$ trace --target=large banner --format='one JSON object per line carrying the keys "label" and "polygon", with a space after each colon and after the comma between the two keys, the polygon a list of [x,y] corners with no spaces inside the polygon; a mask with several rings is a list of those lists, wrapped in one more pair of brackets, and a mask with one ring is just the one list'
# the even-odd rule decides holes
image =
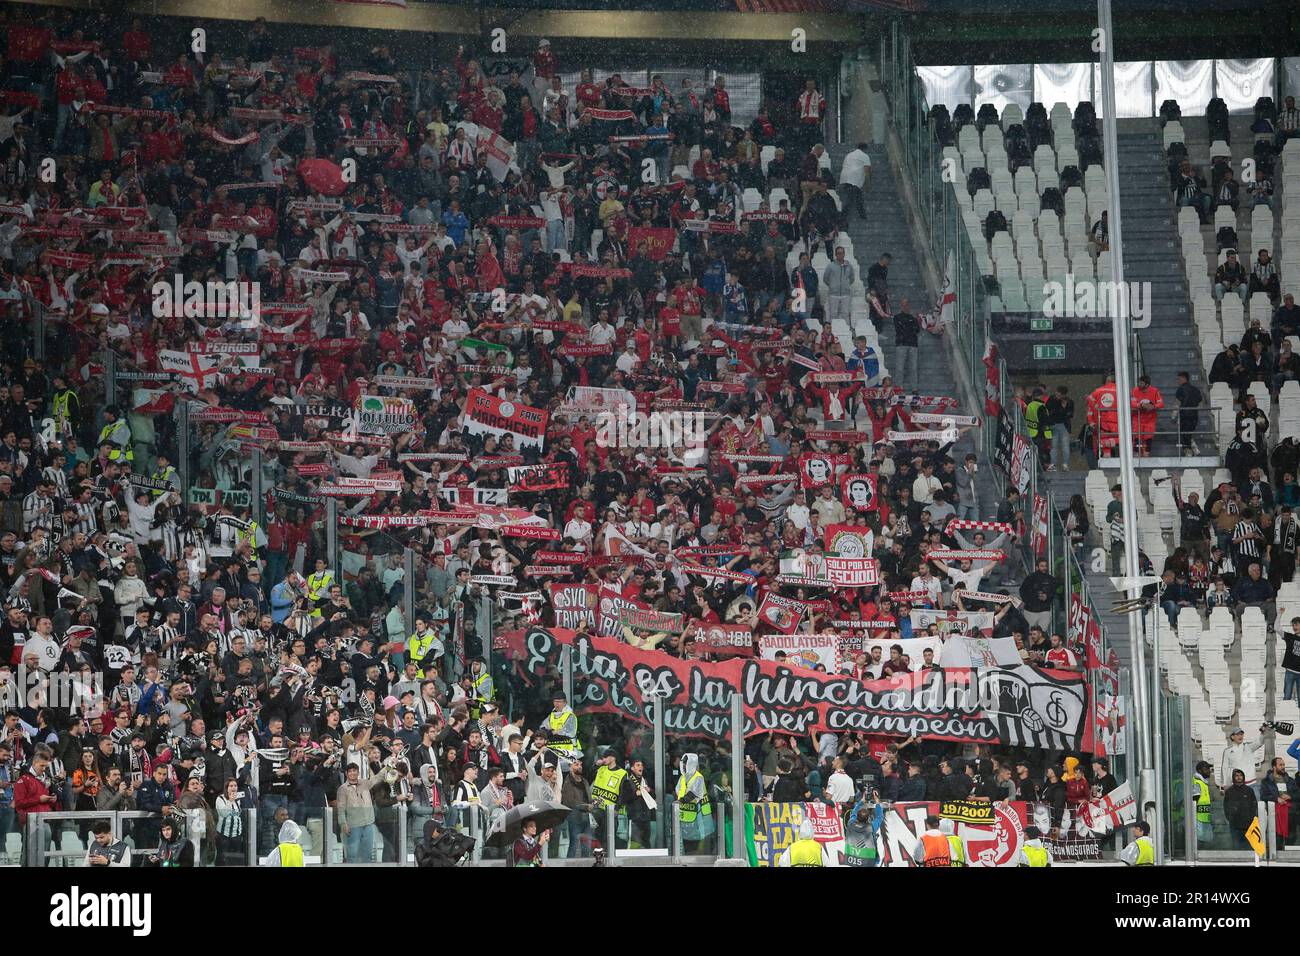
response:
{"label": "large banner", "polygon": [[[992,812],[993,824],[955,822],[956,834],[963,840],[968,866],[989,867],[1017,867],[1027,819],[1027,806],[1022,802],[994,803]],[[885,811],[879,838],[880,865],[898,867],[915,866],[913,854],[922,833],[926,831],[925,819],[931,815],[939,816],[944,806],[937,802],[895,803]]]}
{"label": "large banner", "polygon": [[482,389],[475,388],[470,390],[464,414],[464,430],[470,434],[477,435],[487,434],[501,437],[507,434],[515,436],[517,445],[521,447],[534,447],[539,451],[543,449],[548,417],[546,410],[513,403],[490,394]]}
{"label": "large banner", "polygon": [[970,612],[936,609],[918,609],[910,611],[910,618],[914,634],[923,634],[934,624],[941,635],[957,635],[990,636],[994,625],[994,614],[990,612]]}
{"label": "large banner", "polygon": [[805,818],[813,823],[813,837],[825,849],[824,860],[828,866],[857,865],[861,858],[847,859],[843,824],[834,807],[819,803],[748,803],[745,808],[745,832],[747,856],[750,867],[775,867],[782,853],[799,838],[800,830]]}
{"label": "large banner", "polygon": [[[535,627],[509,634],[505,643],[524,676],[540,678],[559,663],[563,646],[571,645],[574,671],[583,688],[572,703],[576,710],[618,714],[645,724],[652,723],[653,709],[661,700],[668,731],[679,735],[720,737],[729,732],[731,697],[737,690],[742,696],[746,736],[773,730],[803,735],[812,730],[848,731],[1068,750],[1086,750],[1091,738],[1087,685],[1082,674],[1026,667],[951,668],[899,675],[885,680],[861,682],[848,676],[794,670],[770,661],[740,658],[721,662],[682,660],[657,651],[640,651],[625,643],[558,628]],[[611,613],[604,606],[609,593],[599,594],[601,619]]]}

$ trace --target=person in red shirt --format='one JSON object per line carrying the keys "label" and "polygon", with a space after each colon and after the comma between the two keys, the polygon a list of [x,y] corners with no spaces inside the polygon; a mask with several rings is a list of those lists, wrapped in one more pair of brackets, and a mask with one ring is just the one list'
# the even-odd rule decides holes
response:
{"label": "person in red shirt", "polygon": [[68,63],[64,69],[58,73],[55,83],[57,106],[57,115],[54,141],[56,145],[61,145],[64,131],[68,121],[72,115],[72,103],[85,99],[85,88],[83,76],[79,66],[74,63]]}
{"label": "person in red shirt", "polygon": [[682,338],[681,309],[674,304],[664,304],[659,311],[659,331],[666,345],[671,349],[676,350],[682,346]]}
{"label": "person in red shirt", "polygon": [[124,33],[122,43],[124,52],[129,60],[143,63],[151,60],[152,42],[151,34],[144,30],[140,18],[133,18],[130,30]]}
{"label": "person in red shirt", "polygon": [[1050,637],[1051,646],[1045,656],[1045,665],[1050,668],[1073,670],[1078,668],[1078,661],[1074,652],[1064,645],[1062,637],[1059,633],[1053,633]]}
{"label": "person in red shirt", "polygon": [[590,69],[581,70],[580,81],[575,89],[575,96],[579,104],[579,113],[584,108],[600,108],[602,101],[601,88],[592,82],[592,73]]}
{"label": "person in red shirt", "polygon": [[724,126],[730,123],[731,112],[729,94],[725,87],[725,78],[721,75],[716,78],[714,89],[710,92],[710,97],[719,120]]}

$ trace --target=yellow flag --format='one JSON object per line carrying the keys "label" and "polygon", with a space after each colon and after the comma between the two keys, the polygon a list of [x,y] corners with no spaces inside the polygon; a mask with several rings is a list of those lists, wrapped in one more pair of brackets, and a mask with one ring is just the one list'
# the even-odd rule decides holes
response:
{"label": "yellow flag", "polygon": [[1266,854],[1266,849],[1258,816],[1256,816],[1245,833],[1246,838],[1258,856],[1262,857]]}

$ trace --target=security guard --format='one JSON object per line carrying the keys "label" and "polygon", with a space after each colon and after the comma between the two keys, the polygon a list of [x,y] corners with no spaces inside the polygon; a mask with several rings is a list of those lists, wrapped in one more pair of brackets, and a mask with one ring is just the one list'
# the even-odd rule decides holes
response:
{"label": "security guard", "polygon": [[[170,465],[169,456],[164,452],[160,452],[156,455],[157,467],[151,476],[153,480],[165,483],[174,488],[179,488],[178,474],[175,468]],[[151,493],[153,497],[158,497],[166,492],[161,489],[153,489]]]}
{"label": "security guard", "polygon": [[285,867],[304,867],[304,856],[301,842],[302,830],[292,819],[286,819],[279,829],[277,846],[266,859],[263,865]]}
{"label": "security guard", "polygon": [[1136,836],[1133,842],[1124,848],[1119,855],[1120,860],[1129,866],[1155,866],[1155,856],[1154,847],[1150,838],[1150,826],[1143,821],[1138,821],[1134,825]]}
{"label": "security guard", "polygon": [[236,526],[235,543],[235,549],[239,550],[246,541],[249,545],[251,557],[254,562],[258,559],[257,548],[257,536],[260,530],[260,526],[247,510],[246,508],[243,513],[244,527]]}
{"label": "security guard", "polygon": [[68,385],[65,376],[56,375],[53,379],[52,413],[60,436],[78,435],[81,423],[81,408],[78,393]]}
{"label": "security guard", "polygon": [[1209,781],[1213,776],[1213,765],[1205,761],[1201,761],[1196,764],[1196,773],[1193,779],[1196,825],[1198,843],[1207,845],[1213,841],[1213,828],[1211,812],[1211,793]]}
{"label": "security guard", "polygon": [[583,756],[577,742],[578,728],[576,715],[568,705],[566,696],[558,691],[552,698],[553,710],[547,717],[546,726],[550,733],[550,741],[549,748],[564,758],[572,759]]}
{"label": "security guard", "polygon": [[315,561],[316,569],[306,580],[307,586],[307,598],[312,607],[312,617],[320,617],[321,613],[316,605],[326,598],[329,587],[334,581],[333,571],[327,569],[325,560],[319,558]]}
{"label": "security guard", "polygon": [[428,617],[422,614],[415,617],[415,632],[408,637],[407,646],[407,659],[415,664],[417,669],[416,675],[418,679],[424,679],[427,671],[431,677],[437,660],[444,652],[444,646],[435,631],[430,629]]}
{"label": "security guard", "polygon": [[104,408],[106,423],[101,430],[96,445],[100,447],[106,444],[110,446],[108,460],[116,462],[130,462],[134,460],[132,445],[132,436],[129,427],[116,406],[110,405]]}
{"label": "security guard", "polygon": [[1050,849],[1042,844],[1041,833],[1037,827],[1031,825],[1025,827],[1025,843],[1021,849],[1017,866],[1034,868],[1051,867],[1053,860]]}
{"label": "security guard", "polygon": [[827,852],[824,846],[814,839],[814,832],[811,820],[805,818],[800,825],[799,838],[783,852],[777,862],[777,867],[822,867],[826,865]]}
{"label": "security guard", "polygon": [[695,753],[685,753],[679,763],[679,777],[675,793],[680,810],[679,816],[684,839],[689,842],[699,843],[703,836],[712,832],[712,804],[708,797],[707,783],[698,768],[699,760]]}
{"label": "security guard", "polygon": [[593,808],[597,811],[602,811],[611,805],[617,805],[619,814],[626,815],[626,801],[623,794],[624,785],[627,778],[627,769],[617,767],[617,757],[612,749],[603,750],[598,760],[598,768],[591,790]]}
{"label": "security guard", "polygon": [[1040,450],[1050,442],[1052,437],[1051,426],[1046,421],[1046,404],[1043,398],[1044,391],[1040,388],[1035,388],[1031,400],[1026,404],[1024,414],[1025,424],[1028,436]]}
{"label": "security guard", "polygon": [[940,830],[944,835],[949,844],[950,852],[949,857],[950,861],[949,865],[953,867],[965,867],[966,859],[964,844],[961,837],[956,832],[956,823],[950,819],[943,819],[940,823]]}
{"label": "security guard", "polygon": [[940,818],[934,814],[926,817],[926,830],[921,836],[913,852],[913,859],[917,864],[927,868],[952,866],[952,845],[940,828]]}

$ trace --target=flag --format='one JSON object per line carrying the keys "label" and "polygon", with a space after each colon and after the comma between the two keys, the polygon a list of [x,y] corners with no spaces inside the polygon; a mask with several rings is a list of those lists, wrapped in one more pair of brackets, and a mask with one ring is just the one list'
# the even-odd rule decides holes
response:
{"label": "flag", "polygon": [[942,333],[944,327],[953,321],[956,298],[952,277],[956,273],[955,252],[950,251],[947,262],[943,283],[939,297],[933,309],[921,317],[921,325],[925,330],[937,335]]}
{"label": "flag", "polygon": [[489,170],[498,181],[504,181],[511,165],[515,158],[515,146],[499,134],[488,130],[480,130],[476,146],[477,152],[486,154],[486,165]]}
{"label": "flag", "polygon": [[137,388],[132,391],[132,412],[141,415],[170,415],[174,407],[175,396],[169,390]]}
{"label": "flag", "polygon": [[998,350],[996,344],[990,339],[987,343],[982,361],[986,369],[984,409],[987,416],[999,416],[1002,410],[1001,403],[1001,376]]}
{"label": "flag", "polygon": [[606,532],[604,542],[605,554],[613,556],[624,554],[634,554],[649,558],[653,557],[653,553],[629,540],[618,526],[610,526]]}
{"label": "flag", "polygon": [[1137,818],[1137,808],[1130,784],[1125,782],[1097,800],[1085,805],[1089,828],[1095,833],[1103,834],[1135,822]]}
{"label": "flag", "polygon": [[1256,816],[1246,831],[1245,836],[1247,840],[1250,844],[1257,856],[1262,857],[1266,856],[1266,848],[1263,839],[1262,830],[1258,816]]}
{"label": "flag", "polygon": [[206,388],[217,375],[221,361],[221,356],[195,352],[183,352],[168,350],[160,350],[158,354],[161,371],[177,373],[182,384],[188,391],[197,392]]}

